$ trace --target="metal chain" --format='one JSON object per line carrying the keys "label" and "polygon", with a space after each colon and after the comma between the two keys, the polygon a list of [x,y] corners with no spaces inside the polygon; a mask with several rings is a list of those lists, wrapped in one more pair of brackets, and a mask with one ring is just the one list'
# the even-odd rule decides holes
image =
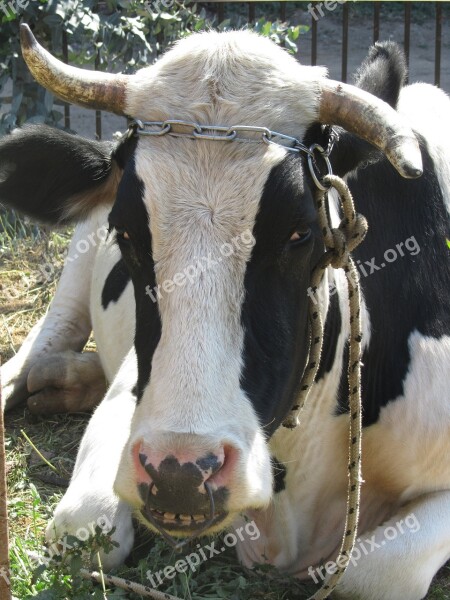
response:
{"label": "metal chain", "polygon": [[[203,125],[193,122],[176,119],[171,119],[163,121],[143,121],[136,119],[130,125],[131,130],[137,135],[144,136],[159,136],[170,135],[176,137],[185,137],[191,139],[227,142],[234,141],[244,143],[260,143],[280,145],[287,151],[295,153],[304,152],[314,158],[314,151],[303,144],[295,137],[273,131],[265,127],[242,125],[229,126]],[[252,138],[247,134],[253,134],[258,134]]]}

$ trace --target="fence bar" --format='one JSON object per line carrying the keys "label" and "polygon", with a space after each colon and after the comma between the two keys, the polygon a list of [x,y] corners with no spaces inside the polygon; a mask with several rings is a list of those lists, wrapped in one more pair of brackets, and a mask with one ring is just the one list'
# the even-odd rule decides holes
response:
{"label": "fence bar", "polygon": [[411,15],[411,2],[407,0],[404,4],[404,49],[406,57],[407,65],[409,69],[410,44],[410,37]]}
{"label": "fence bar", "polygon": [[248,2],[248,19],[250,23],[254,23],[256,19],[255,8],[255,2]]}
{"label": "fence bar", "polygon": [[224,21],[225,17],[225,3],[223,2],[218,2],[217,5],[217,14],[218,22],[219,24]]}
{"label": "fence bar", "polygon": [[379,40],[380,30],[380,12],[381,4],[379,1],[375,1],[374,4],[374,9],[373,30],[373,43],[377,42]]}
{"label": "fence bar", "polygon": [[441,60],[442,29],[442,6],[441,2],[437,1],[436,4],[436,17],[435,40],[435,70],[434,79],[435,85],[440,86]]}
{"label": "fence bar", "polygon": [[[62,46],[63,60],[67,65],[69,61],[68,54],[68,44],[67,33],[64,29],[62,32]],[[70,119],[70,106],[68,103],[64,103],[64,127],[69,130],[71,126]]]}
{"label": "fence bar", "polygon": [[349,7],[348,3],[343,4],[342,39],[342,61],[341,78],[343,82],[347,82],[347,74],[348,52],[348,37],[349,15]]}
{"label": "fence bar", "polygon": [[280,18],[281,22],[285,22],[286,20],[286,6],[287,2],[282,0],[280,2]]}
{"label": "fence bar", "polygon": [[[96,132],[96,139],[101,141],[102,137],[102,114],[100,110],[96,110],[95,112]],[[96,54],[95,65],[95,69],[99,71],[100,63],[100,50],[98,49]]]}
{"label": "fence bar", "polygon": [[[315,14],[314,11],[311,11],[311,31],[312,35],[311,40],[311,65],[314,66],[317,64],[317,20],[312,16]],[[313,2],[314,7],[318,2]]]}

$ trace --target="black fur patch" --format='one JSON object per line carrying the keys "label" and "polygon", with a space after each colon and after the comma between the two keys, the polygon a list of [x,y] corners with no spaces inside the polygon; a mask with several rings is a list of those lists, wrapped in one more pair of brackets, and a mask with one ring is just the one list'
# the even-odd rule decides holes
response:
{"label": "black fur patch", "polygon": [[[289,156],[272,169],[265,186],[253,232],[256,241],[245,275],[245,297],[241,317],[244,330],[244,364],[241,380],[242,387],[251,401],[268,436],[273,433],[290,410],[296,395],[308,353],[308,291],[311,273],[323,251],[323,242],[316,220],[316,212],[311,192],[304,184],[301,162],[297,157]],[[304,231],[309,226],[313,234],[305,244],[297,246],[289,244],[291,234],[298,229]]]}
{"label": "black fur patch", "polygon": [[116,264],[108,275],[103,288],[101,301],[102,303],[102,307],[106,310],[111,302],[117,302],[123,293],[131,278],[128,270],[123,259],[120,259]]}
{"label": "black fur patch", "polygon": [[[370,317],[371,329],[370,345],[362,360],[363,420],[365,427],[377,421],[381,407],[404,393],[403,384],[411,363],[407,340],[414,331],[436,338],[450,334],[448,295],[450,288],[450,263],[446,239],[450,239],[449,220],[442,193],[425,141],[420,139],[425,174],[417,180],[402,179],[385,159],[349,178],[349,185],[356,201],[357,209],[367,217],[370,227],[366,239],[353,254],[360,271],[362,266],[368,274],[361,277],[362,289]],[[340,411],[348,409],[348,392],[346,384],[341,382]],[[397,251],[396,261],[387,262],[383,254],[390,250]],[[400,256],[396,245],[407,241],[412,252],[403,247],[404,257]],[[372,267],[368,265],[374,259],[378,269],[371,273]],[[416,243],[420,251],[414,254]],[[390,251],[389,260],[394,255]]]}
{"label": "black fur patch", "polygon": [[271,460],[273,475],[273,490],[275,494],[280,492],[284,490],[286,486],[286,480],[285,482],[287,470],[285,465],[279,462],[276,458],[272,455]]}
{"label": "black fur patch", "polygon": [[122,257],[133,283],[136,306],[136,322],[135,343],[138,365],[138,380],[135,391],[139,402],[142,397],[143,392],[149,381],[153,355],[159,341],[161,333],[161,323],[157,304],[152,301],[146,291],[156,286],[148,212],[143,201],[144,188],[143,183],[137,175],[134,156],[126,166],[118,189],[117,198],[109,217],[109,224],[119,230],[126,230],[130,238],[130,241],[118,241]]}

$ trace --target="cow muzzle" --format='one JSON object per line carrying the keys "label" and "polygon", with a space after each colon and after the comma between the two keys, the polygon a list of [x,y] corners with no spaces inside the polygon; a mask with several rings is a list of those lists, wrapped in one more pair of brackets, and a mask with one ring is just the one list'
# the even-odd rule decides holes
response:
{"label": "cow muzzle", "polygon": [[226,504],[229,493],[228,485],[233,475],[234,468],[238,459],[238,450],[228,445],[221,445],[217,448],[207,450],[190,447],[183,447],[183,434],[177,434],[170,450],[161,452],[140,441],[133,446],[132,454],[137,479],[136,483],[142,504],[141,513],[145,520],[165,537],[169,534],[177,537],[198,536],[223,520],[227,517]]}

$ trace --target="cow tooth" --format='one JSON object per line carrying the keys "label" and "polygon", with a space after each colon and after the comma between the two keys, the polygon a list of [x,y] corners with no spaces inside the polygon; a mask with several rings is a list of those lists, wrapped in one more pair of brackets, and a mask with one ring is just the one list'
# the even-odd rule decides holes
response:
{"label": "cow tooth", "polygon": [[190,522],[191,520],[191,515],[184,514],[180,514],[180,518],[182,521],[186,521]]}
{"label": "cow tooth", "polygon": [[166,512],[165,514],[165,518],[173,520],[176,518],[176,515],[173,513]]}
{"label": "cow tooth", "polygon": [[192,515],[193,520],[196,521],[203,521],[204,519],[204,515],[200,514],[196,514],[198,515]]}

